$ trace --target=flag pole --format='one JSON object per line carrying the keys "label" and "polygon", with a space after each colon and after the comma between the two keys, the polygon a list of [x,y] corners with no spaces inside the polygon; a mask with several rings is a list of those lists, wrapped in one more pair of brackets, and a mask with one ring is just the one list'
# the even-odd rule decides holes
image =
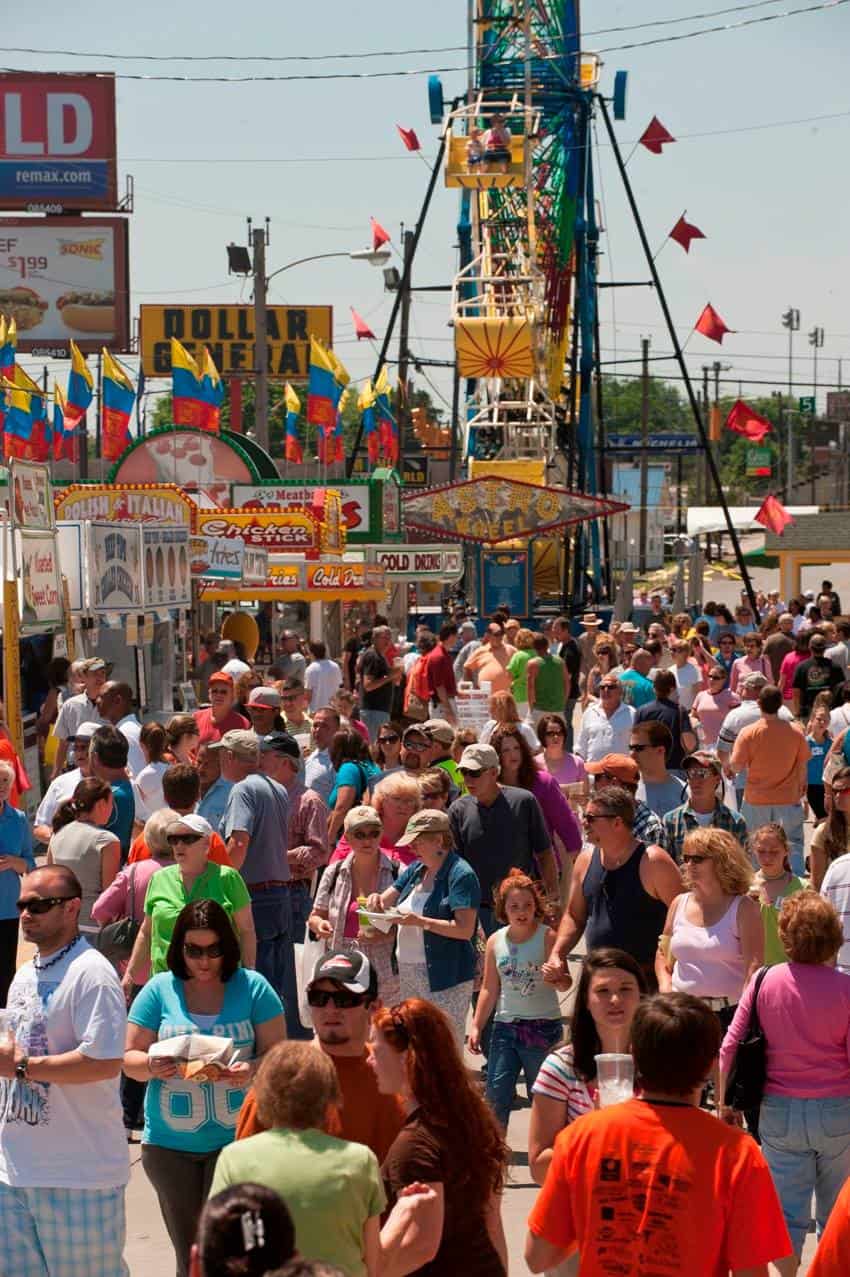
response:
{"label": "flag pole", "polygon": [[718,467],[708,440],[706,429],[659,275],[646,234],[613,126],[605,99],[599,94],[598,101],[620,175],[645,256],[659,300],[687,394],[700,442],[733,547],[737,563],[754,617],[759,615],[754,589],[747,565],[744,559],[737,531],[734,526],[722,486]]}
{"label": "flag pole", "polygon": [[103,440],[102,421],[102,382],[103,378],[102,371],[102,352],[98,351],[97,357],[96,418],[96,450],[100,466],[100,479],[103,484],[103,449],[102,444]]}

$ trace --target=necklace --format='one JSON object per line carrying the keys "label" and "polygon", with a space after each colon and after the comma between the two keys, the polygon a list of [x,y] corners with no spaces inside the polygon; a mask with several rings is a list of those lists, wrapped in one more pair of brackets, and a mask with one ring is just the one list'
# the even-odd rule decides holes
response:
{"label": "necklace", "polygon": [[78,933],[71,941],[49,960],[43,963],[38,961],[36,956],[33,957],[33,966],[37,972],[42,972],[57,964],[76,944],[81,937]]}

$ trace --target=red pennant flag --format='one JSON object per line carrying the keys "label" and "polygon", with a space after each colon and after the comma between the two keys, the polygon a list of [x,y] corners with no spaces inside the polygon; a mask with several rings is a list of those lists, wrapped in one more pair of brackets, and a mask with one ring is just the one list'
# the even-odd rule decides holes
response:
{"label": "red pennant flag", "polygon": [[363,338],[375,340],[375,335],[366,322],[352,306],[350,308],[354,325],[355,334],[358,341]]}
{"label": "red pennant flag", "polygon": [[669,233],[669,237],[681,245],[687,254],[689,251],[690,243],[695,239],[705,239],[706,237],[702,231],[694,225],[687,222],[683,214]]}
{"label": "red pennant flag", "polygon": [[661,154],[663,145],[677,141],[659,120],[654,116],[638,141],[654,154]]}
{"label": "red pennant flag", "polygon": [[780,537],[786,526],[795,522],[793,518],[774,495],[770,494],[766,497],[759,510],[754,517],[755,521]]}
{"label": "red pennant flag", "polygon": [[725,428],[742,435],[758,445],[773,429],[771,422],[751,408],[745,401],[738,399],[733,405],[725,421]]}
{"label": "red pennant flag", "polygon": [[416,133],[413,129],[406,129],[397,124],[396,127],[398,132],[402,139],[407,150],[413,152],[420,150],[421,146]]}
{"label": "red pennant flag", "polygon": [[370,224],[372,233],[373,251],[377,251],[383,244],[391,242],[391,235],[377,221],[374,217],[370,217]]}
{"label": "red pennant flag", "polygon": [[722,319],[710,304],[706,304],[694,327],[695,331],[720,344],[727,333],[736,331],[728,328]]}

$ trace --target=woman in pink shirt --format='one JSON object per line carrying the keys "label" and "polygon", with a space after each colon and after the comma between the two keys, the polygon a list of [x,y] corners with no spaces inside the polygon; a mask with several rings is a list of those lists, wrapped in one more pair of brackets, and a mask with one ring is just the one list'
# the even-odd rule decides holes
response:
{"label": "woman in pink shirt", "polygon": [[793,679],[798,665],[809,658],[811,654],[809,648],[810,632],[806,630],[797,634],[795,640],[796,645],[794,651],[790,652],[783,658],[780,668],[779,685],[784,700],[790,702],[792,698]]}
{"label": "woman in pink shirt", "polygon": [[772,670],[769,660],[762,654],[763,642],[761,636],[756,633],[751,633],[744,636],[742,641],[745,651],[745,655],[736,659],[733,663],[730,675],[730,689],[733,693],[737,693],[740,683],[751,673],[761,673],[770,681],[772,677]]}
{"label": "woman in pink shirt", "polygon": [[691,718],[696,722],[701,743],[704,748],[713,749],[716,743],[720,728],[729,710],[740,704],[740,698],[729,688],[725,687],[726,671],[720,666],[712,666],[707,674],[708,688],[697,693],[691,709]]}
{"label": "woman in pink shirt", "polygon": [[[814,1193],[818,1236],[822,1232],[843,1183],[850,1173],[850,978],[835,969],[835,960],[844,940],[841,922],[833,906],[813,891],[803,891],[783,900],[779,921],[779,936],[789,961],[767,969],[757,993],[758,1018],[767,1043],[766,1080],[759,1122],[762,1149],[775,1183],[796,1255],[776,1265],[783,1277],[792,1277],[796,1273],[807,1231]],[[720,1057],[721,1077],[727,1078],[739,1045],[747,1035],[754,993],[761,971],[747,987],[723,1042]],[[734,1114],[726,1108],[723,1115],[728,1121]]]}

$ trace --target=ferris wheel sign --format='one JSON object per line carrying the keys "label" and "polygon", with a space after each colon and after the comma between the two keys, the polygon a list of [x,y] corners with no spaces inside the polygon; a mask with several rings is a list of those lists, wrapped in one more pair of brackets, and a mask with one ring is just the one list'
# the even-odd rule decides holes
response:
{"label": "ferris wheel sign", "polygon": [[515,480],[492,477],[480,478],[410,495],[403,500],[404,521],[407,527],[480,543],[495,544],[514,537],[542,536],[565,525],[627,511],[627,504],[558,487],[536,485]]}

